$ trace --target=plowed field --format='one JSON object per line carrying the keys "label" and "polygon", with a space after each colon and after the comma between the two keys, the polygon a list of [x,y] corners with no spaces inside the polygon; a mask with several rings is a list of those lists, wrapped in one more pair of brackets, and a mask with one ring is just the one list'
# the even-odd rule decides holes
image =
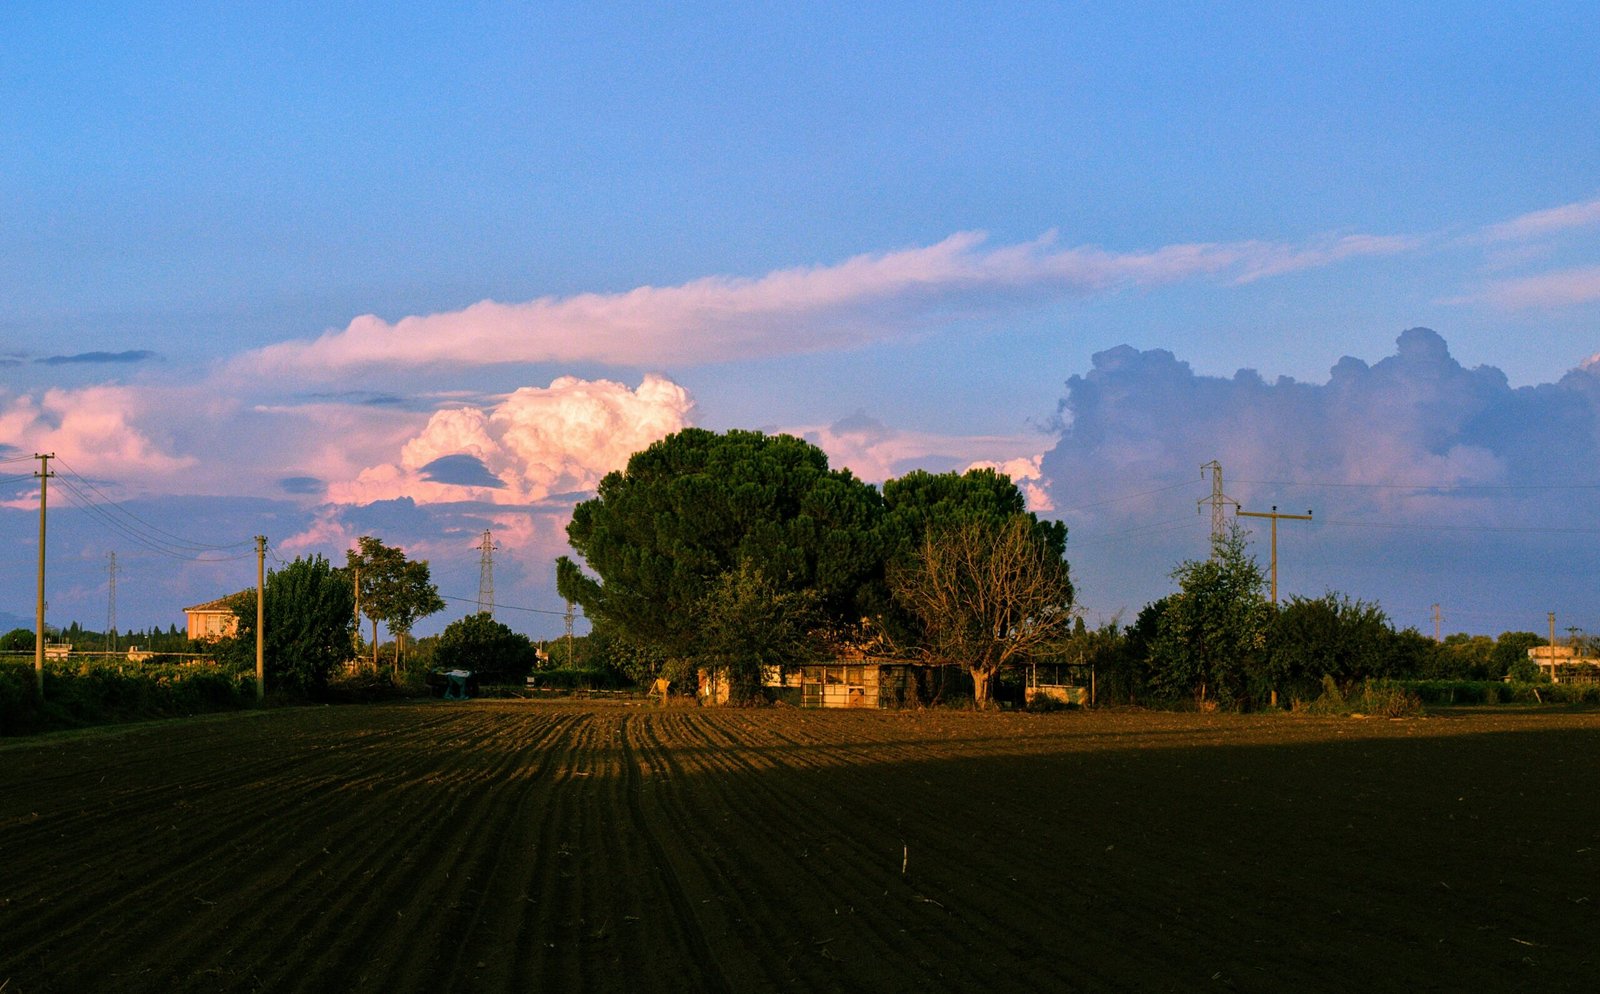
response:
{"label": "plowed field", "polygon": [[1140,713],[987,714],[653,709],[616,703],[431,702],[399,705],[286,710],[161,724],[0,748],[0,990],[7,994],[107,991],[674,991],[1588,991],[1600,981],[1600,713],[1482,713],[1399,721]]}

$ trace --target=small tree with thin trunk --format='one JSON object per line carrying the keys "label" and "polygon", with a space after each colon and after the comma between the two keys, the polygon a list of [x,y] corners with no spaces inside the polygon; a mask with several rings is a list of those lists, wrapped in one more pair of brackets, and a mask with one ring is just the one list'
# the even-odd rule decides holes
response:
{"label": "small tree with thin trunk", "polygon": [[383,620],[395,639],[394,673],[399,676],[404,638],[417,620],[443,609],[445,605],[431,579],[427,560],[410,561],[401,549],[387,546],[373,536],[363,536],[358,541],[358,548],[347,551],[348,566],[359,578],[361,611],[373,622],[374,668],[377,664],[377,622]]}
{"label": "small tree with thin trunk", "polygon": [[915,650],[928,661],[965,666],[973,678],[975,704],[984,708],[991,700],[992,677],[1004,666],[1013,665],[1056,646],[1071,632],[1073,591],[1066,562],[1041,535],[1032,514],[1018,513],[1002,518],[973,518],[929,531],[911,560],[891,567],[888,580],[896,600],[919,620],[923,635]]}

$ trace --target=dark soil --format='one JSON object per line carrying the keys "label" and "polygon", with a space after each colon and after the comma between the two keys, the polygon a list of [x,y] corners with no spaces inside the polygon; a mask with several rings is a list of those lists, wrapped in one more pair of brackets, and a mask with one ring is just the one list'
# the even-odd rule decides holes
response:
{"label": "dark soil", "polygon": [[300,709],[150,725],[0,747],[0,992],[177,991],[908,991],[1592,991],[1600,962],[1600,713],[1491,711],[1402,721],[1124,712],[1029,714],[658,709],[618,703],[497,701]]}

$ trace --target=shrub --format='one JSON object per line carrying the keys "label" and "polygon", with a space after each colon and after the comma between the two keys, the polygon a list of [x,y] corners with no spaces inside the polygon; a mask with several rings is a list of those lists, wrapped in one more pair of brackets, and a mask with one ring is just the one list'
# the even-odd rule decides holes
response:
{"label": "shrub", "polygon": [[1418,695],[1399,682],[1387,680],[1366,680],[1359,683],[1359,688],[1348,693],[1341,689],[1331,676],[1324,676],[1322,694],[1308,705],[1297,705],[1297,709],[1320,715],[1346,715],[1361,714],[1382,717],[1403,717],[1414,716],[1422,712],[1423,702]]}
{"label": "shrub", "polygon": [[45,730],[141,719],[184,715],[246,707],[254,702],[254,677],[227,671],[210,664],[139,664],[118,660],[46,665],[45,673],[45,701],[42,707],[35,697],[32,665],[0,664],[0,735],[26,734]]}
{"label": "shrub", "polygon": [[628,678],[609,669],[601,668],[568,668],[564,669],[538,670],[531,674],[532,685],[541,689],[558,690],[589,689],[626,689],[632,685]]}

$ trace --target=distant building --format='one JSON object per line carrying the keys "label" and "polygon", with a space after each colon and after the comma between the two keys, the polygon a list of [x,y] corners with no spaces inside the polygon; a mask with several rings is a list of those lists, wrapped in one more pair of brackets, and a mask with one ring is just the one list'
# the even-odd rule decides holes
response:
{"label": "distant building", "polygon": [[235,635],[237,631],[237,617],[234,610],[234,604],[240,598],[254,598],[254,590],[247,590],[215,600],[185,608],[188,638],[194,641],[213,641]]}
{"label": "distant building", "polygon": [[1582,655],[1579,650],[1571,646],[1546,646],[1531,647],[1527,650],[1529,658],[1554,682],[1600,682],[1600,660]]}

